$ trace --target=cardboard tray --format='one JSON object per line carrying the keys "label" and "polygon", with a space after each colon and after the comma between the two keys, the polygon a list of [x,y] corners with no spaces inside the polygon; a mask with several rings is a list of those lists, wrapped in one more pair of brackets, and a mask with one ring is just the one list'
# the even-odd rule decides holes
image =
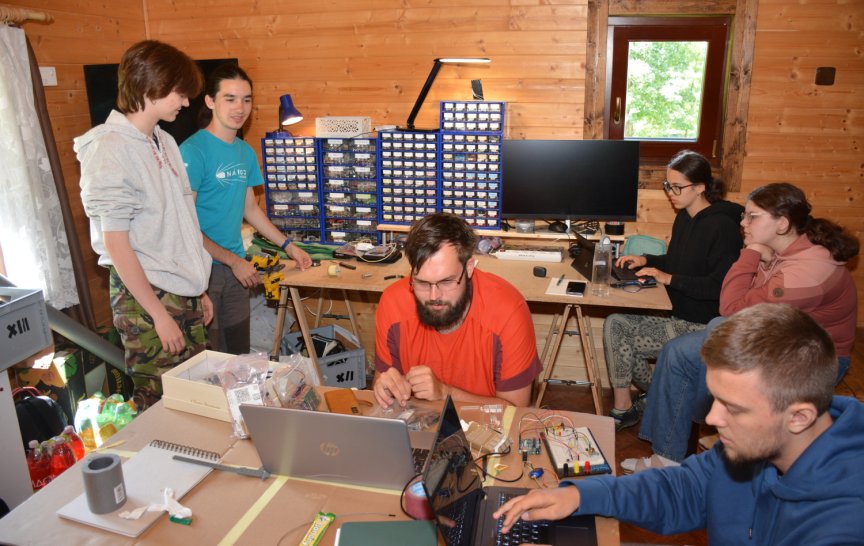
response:
{"label": "cardboard tray", "polygon": [[166,408],[174,409],[228,422],[232,422],[229,410],[227,399],[221,386],[207,382],[206,378],[214,373],[217,364],[231,358],[235,355],[213,351],[205,350],[162,375],[163,396],[162,400]]}

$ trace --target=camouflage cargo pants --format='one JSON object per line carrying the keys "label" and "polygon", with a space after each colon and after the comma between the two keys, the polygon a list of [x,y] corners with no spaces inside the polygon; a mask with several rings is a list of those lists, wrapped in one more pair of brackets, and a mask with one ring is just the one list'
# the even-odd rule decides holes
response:
{"label": "camouflage cargo pants", "polygon": [[185,338],[186,344],[184,351],[176,355],[163,351],[162,344],[155,329],[153,319],[127,289],[112,266],[109,278],[109,292],[114,324],[120,334],[125,351],[126,368],[134,383],[134,398],[141,411],[159,400],[162,394],[161,375],[206,348],[206,330],[203,320],[203,310],[201,298],[179,296],[154,287],[155,294],[177,323]]}

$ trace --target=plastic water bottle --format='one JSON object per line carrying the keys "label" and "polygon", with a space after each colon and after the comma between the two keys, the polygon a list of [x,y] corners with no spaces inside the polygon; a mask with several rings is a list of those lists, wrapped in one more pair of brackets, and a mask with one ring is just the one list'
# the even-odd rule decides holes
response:
{"label": "plastic water bottle", "polygon": [[592,277],[591,282],[593,296],[605,297],[609,295],[611,279],[612,245],[604,241],[595,245],[593,259]]}
{"label": "plastic water bottle", "polygon": [[80,437],[85,447],[85,451],[90,451],[98,448],[94,426],[90,418],[82,418],[77,426],[80,431]]}
{"label": "plastic water bottle", "polygon": [[76,433],[72,425],[67,425],[63,431],[62,435],[71,446],[76,459],[76,460],[80,460],[84,458],[86,451],[85,445],[82,438]]}
{"label": "plastic water bottle", "polygon": [[106,441],[118,431],[113,420],[113,412],[106,412],[102,411],[97,417],[98,436],[97,443],[100,445]]}
{"label": "plastic water bottle", "polygon": [[116,406],[115,411],[114,423],[117,429],[120,430],[133,420],[136,414],[135,413],[128,403],[124,402]]}
{"label": "plastic water bottle", "polygon": [[54,442],[51,458],[51,472],[52,478],[56,478],[66,470],[75,464],[75,455],[69,443],[63,438],[58,436],[53,438]]}
{"label": "plastic water bottle", "polygon": [[52,480],[51,467],[51,463],[50,459],[44,451],[37,440],[30,440],[27,455],[27,460],[32,489],[35,491],[39,490]]}

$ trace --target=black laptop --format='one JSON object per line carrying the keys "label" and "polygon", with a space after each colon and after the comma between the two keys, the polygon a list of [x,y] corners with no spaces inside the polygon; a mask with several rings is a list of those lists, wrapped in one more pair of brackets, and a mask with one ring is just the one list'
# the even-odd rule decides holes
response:
{"label": "black laptop", "polygon": [[[585,238],[576,233],[576,243],[580,249],[578,253],[571,263],[571,266],[590,282],[592,274],[594,248],[597,242]],[[620,282],[641,281],[642,286],[646,287],[657,284],[652,276],[637,276],[636,273],[640,268],[632,269],[622,268],[613,263],[611,274],[614,282]]]}
{"label": "black laptop", "polygon": [[466,436],[462,430],[456,409],[448,396],[442,417],[437,438],[427,462],[423,483],[440,531],[447,546],[484,546],[527,543],[561,545],[596,545],[595,516],[573,516],[559,521],[540,521],[528,522],[519,520],[507,534],[500,533],[501,520],[492,519],[492,514],[505,502],[511,498],[528,493],[529,489],[512,487],[483,487],[482,471],[474,462]]}

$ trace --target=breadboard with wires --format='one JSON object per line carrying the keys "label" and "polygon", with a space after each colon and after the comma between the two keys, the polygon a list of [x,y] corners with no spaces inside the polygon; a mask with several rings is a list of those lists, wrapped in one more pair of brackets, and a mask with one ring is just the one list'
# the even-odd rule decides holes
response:
{"label": "breadboard with wires", "polygon": [[611,468],[590,431],[587,427],[568,427],[560,425],[546,426],[541,433],[541,437],[546,448],[551,462],[559,478],[588,475],[611,473]]}

